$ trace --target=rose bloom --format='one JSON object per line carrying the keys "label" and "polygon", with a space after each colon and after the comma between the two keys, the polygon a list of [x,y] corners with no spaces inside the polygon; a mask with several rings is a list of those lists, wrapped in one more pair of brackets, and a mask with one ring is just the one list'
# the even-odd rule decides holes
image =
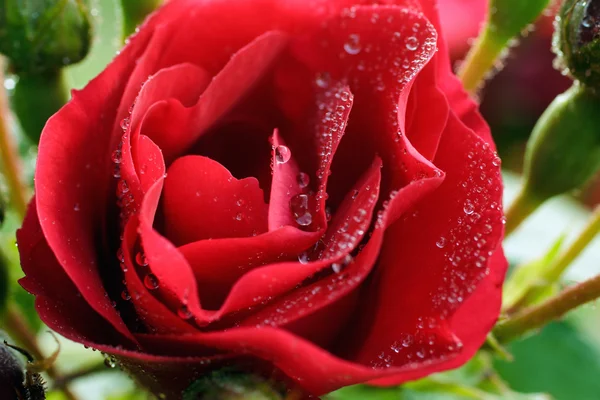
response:
{"label": "rose bloom", "polygon": [[506,264],[500,245],[503,236],[502,189],[499,163],[489,129],[451,71],[434,0],[359,1],[355,0],[173,0],[161,8],[140,29],[110,65],[49,120],[41,138],[35,183],[36,194],[17,240],[26,277],[20,283],[36,297],[37,309],[45,324],[66,337],[114,356],[137,380],[162,398],[178,398],[189,383],[225,365],[289,382],[316,396],[350,384],[395,385],[464,364],[478,350],[497,319]]}

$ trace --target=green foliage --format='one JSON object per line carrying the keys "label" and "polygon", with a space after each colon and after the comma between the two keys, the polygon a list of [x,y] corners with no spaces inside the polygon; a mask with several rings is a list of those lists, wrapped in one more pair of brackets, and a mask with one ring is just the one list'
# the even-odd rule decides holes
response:
{"label": "green foliage", "polygon": [[159,7],[163,0],[121,0],[121,4],[123,12],[123,23],[124,21],[123,34],[125,38],[134,32],[137,26],[143,22],[147,15]]}
{"label": "green foliage", "polygon": [[549,0],[490,0],[489,27],[489,32],[496,42],[500,42],[505,43],[512,38],[519,35],[526,27],[534,21],[549,4]]}
{"label": "green foliage", "polygon": [[548,326],[539,334],[511,344],[508,348],[514,356],[514,361],[509,363],[499,360],[495,362],[495,367],[504,380],[515,390],[526,392],[546,391],[556,400],[597,400],[600,392],[600,351],[589,344],[574,327],[566,323],[556,323]]}
{"label": "green foliage", "polygon": [[[557,257],[562,247],[564,240],[564,236],[561,236],[553,245],[546,254],[539,258],[517,268],[509,277],[505,283],[503,289],[503,310],[511,310],[518,306],[525,306],[531,303],[532,298],[528,296],[535,287],[536,294],[541,289],[548,294],[556,293],[553,289],[557,283],[556,280],[548,276],[548,268]],[[541,296],[536,296],[535,300],[539,300]]]}
{"label": "green foliage", "polygon": [[261,378],[243,372],[239,372],[230,368],[226,368],[212,373],[199,379],[190,385],[185,391],[183,395],[183,400],[215,399],[224,400],[277,400],[282,399],[281,393],[284,387],[276,388],[272,387],[272,383],[266,381]]}
{"label": "green foliage", "polygon": [[0,0],[0,52],[6,55],[10,60],[15,72],[19,74],[37,74],[47,71],[56,70],[70,64],[78,62],[86,56],[92,39],[92,28],[90,10],[86,0],[41,0],[33,1],[11,0]]}

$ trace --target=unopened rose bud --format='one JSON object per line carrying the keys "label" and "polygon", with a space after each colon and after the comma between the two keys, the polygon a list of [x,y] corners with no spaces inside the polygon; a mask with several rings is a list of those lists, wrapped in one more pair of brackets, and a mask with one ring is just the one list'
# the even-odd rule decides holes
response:
{"label": "unopened rose bud", "polygon": [[568,74],[586,85],[595,88],[600,87],[600,0],[566,0],[563,4],[556,20],[556,27],[554,39],[554,50],[557,55],[556,65],[564,74]]}
{"label": "unopened rose bud", "polygon": [[525,159],[525,190],[533,197],[543,201],[553,196],[569,192],[582,186],[600,170],[600,112],[600,95],[578,84],[574,84],[569,90],[556,98],[539,120],[528,143]]}
{"label": "unopened rose bud", "polygon": [[18,74],[36,74],[44,71],[53,70],[75,63],[83,59],[87,54],[92,40],[91,15],[87,0],[69,0],[65,1],[43,0],[24,2],[17,0],[0,0],[0,52],[9,58],[13,70]]}

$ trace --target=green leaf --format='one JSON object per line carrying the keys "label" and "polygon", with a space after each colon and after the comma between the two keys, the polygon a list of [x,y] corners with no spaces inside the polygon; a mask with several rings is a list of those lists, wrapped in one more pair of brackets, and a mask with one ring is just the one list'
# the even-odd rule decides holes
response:
{"label": "green leaf", "polygon": [[549,325],[539,334],[511,344],[509,349],[516,359],[510,363],[497,360],[494,364],[501,377],[515,390],[523,392],[532,392],[543,391],[549,393],[555,400],[598,400],[600,391],[600,352],[592,346],[570,325],[566,323],[555,323]]}
{"label": "green leaf", "polygon": [[560,236],[544,256],[519,267],[515,270],[505,283],[503,291],[503,310],[510,310],[514,308],[518,305],[522,305],[528,292],[534,287],[538,287],[542,286],[546,287],[555,282],[546,282],[544,271],[558,256],[565,238],[565,236]]}

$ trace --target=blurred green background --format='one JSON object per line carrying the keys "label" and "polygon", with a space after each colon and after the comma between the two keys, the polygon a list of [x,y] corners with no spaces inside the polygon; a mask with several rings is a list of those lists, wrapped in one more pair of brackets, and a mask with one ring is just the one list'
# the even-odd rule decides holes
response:
{"label": "blurred green background", "polygon": [[[513,362],[496,360],[494,363],[501,376],[514,391],[529,393],[547,393],[557,400],[600,400],[600,312],[593,303],[573,312],[562,321],[548,326],[538,334],[512,344],[507,348],[516,358]],[[509,170],[518,171],[525,141],[538,116],[552,99],[566,87],[565,79],[550,68],[552,57],[549,52],[549,37],[545,29],[540,29],[522,42],[520,47],[506,60],[506,69],[500,73],[483,94],[482,110],[490,123],[505,165]],[[513,265],[536,259],[545,253],[561,234],[567,234],[567,240],[577,234],[590,212],[585,205],[595,202],[594,191],[592,187],[577,199],[563,198],[551,201],[522,226],[506,243],[507,254]],[[93,2],[96,36],[91,53],[83,62],[68,69],[69,84],[74,88],[81,88],[107,65],[120,47],[120,30],[121,20],[117,0],[98,0]],[[105,371],[76,381],[72,388],[81,398],[88,400],[125,399],[141,399],[147,397],[120,371],[107,368]],[[67,372],[102,362],[102,356],[77,344],[64,341],[58,362],[61,369]],[[565,277],[566,283],[577,282],[600,272],[600,237],[575,263]],[[372,398],[391,399],[438,399],[493,398],[443,394],[416,386],[406,389],[382,391]],[[15,216],[11,214],[0,232],[0,244],[11,249],[11,281],[15,281],[21,276],[13,234],[17,226]],[[27,304],[32,322],[39,326],[42,344],[50,352],[56,347],[52,337],[41,327],[32,307],[32,298],[19,287],[13,286],[11,295],[22,304]],[[330,396],[334,399],[348,398],[357,399],[373,395],[372,389],[350,389]],[[518,175],[506,171],[506,203],[510,202],[519,185]],[[29,179],[33,173],[35,154],[21,139]],[[471,375],[467,366],[460,371],[439,376],[441,380],[458,376],[467,383]],[[533,85],[530,92],[537,98],[519,99],[525,81]],[[7,90],[15,86],[11,77],[5,83]],[[539,82],[533,82],[530,77],[545,77]],[[59,399],[61,395],[51,394],[50,399]],[[516,395],[508,395],[504,398],[521,398]]]}

